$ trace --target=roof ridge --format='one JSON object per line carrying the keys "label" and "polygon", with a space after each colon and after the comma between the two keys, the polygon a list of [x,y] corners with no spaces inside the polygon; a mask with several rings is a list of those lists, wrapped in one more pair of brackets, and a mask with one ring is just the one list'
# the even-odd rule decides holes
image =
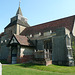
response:
{"label": "roof ridge", "polygon": [[73,16],[70,16],[62,18],[55,20],[43,23],[32,26],[26,28],[28,28],[35,27],[40,25],[48,23],[57,21],[61,20],[72,17],[75,17],[75,15],[71,15]]}
{"label": "roof ridge", "polygon": [[71,31],[72,31],[73,26],[75,17],[75,15],[74,15],[72,16],[71,16],[63,18],[56,20],[44,23],[33,26],[25,28],[22,32],[21,35],[26,35],[35,34],[39,32],[43,32],[42,33],[46,31],[53,30],[51,31],[55,31],[56,28],[65,27]]}

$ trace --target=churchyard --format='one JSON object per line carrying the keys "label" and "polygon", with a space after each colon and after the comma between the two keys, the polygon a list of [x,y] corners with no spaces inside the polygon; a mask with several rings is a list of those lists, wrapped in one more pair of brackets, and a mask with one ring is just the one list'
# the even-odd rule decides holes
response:
{"label": "churchyard", "polygon": [[[47,66],[43,65],[33,64],[3,64],[2,67],[2,75],[75,75],[75,66],[65,66],[51,65]],[[4,63],[4,62],[3,61],[3,63]]]}

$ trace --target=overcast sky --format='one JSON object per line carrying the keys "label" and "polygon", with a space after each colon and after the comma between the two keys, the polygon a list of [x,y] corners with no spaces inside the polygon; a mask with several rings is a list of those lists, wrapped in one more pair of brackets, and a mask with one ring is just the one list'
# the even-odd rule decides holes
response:
{"label": "overcast sky", "polygon": [[[55,20],[66,17],[70,16],[75,15],[75,0],[21,0],[21,7],[20,5],[24,18],[25,16],[28,20],[28,22],[31,26],[36,25],[42,23],[44,23],[50,21]],[[17,10],[19,6],[19,0],[0,0],[0,33],[4,31],[5,26],[7,26],[10,22],[10,18],[11,18],[16,15]]]}

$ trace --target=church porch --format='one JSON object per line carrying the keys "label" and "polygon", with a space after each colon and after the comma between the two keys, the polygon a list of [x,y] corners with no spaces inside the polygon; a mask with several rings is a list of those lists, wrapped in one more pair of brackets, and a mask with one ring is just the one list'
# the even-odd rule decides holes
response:
{"label": "church porch", "polygon": [[[8,62],[14,64],[19,63],[23,63],[32,62],[34,57],[34,53],[33,55],[34,51],[34,47],[32,46],[27,45],[27,41],[24,39],[26,37],[18,35],[14,35],[14,37],[13,35],[9,43],[9,47],[10,49],[8,57]],[[23,40],[23,41],[20,41],[20,39]],[[26,42],[26,45],[23,44],[25,44]],[[24,40],[25,40],[26,41],[24,41]],[[21,43],[21,44],[20,45],[20,43]]]}

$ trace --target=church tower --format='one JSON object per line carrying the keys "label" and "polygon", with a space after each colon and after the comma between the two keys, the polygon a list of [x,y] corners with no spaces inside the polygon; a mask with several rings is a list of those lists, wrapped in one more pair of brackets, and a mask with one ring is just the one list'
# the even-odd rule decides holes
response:
{"label": "church tower", "polygon": [[8,57],[9,51],[10,53],[10,49],[11,48],[7,47],[8,42],[9,42],[12,35],[15,34],[20,35],[21,32],[27,27],[29,27],[29,24],[27,23],[27,19],[23,17],[20,6],[19,7],[15,16],[11,18],[10,22],[5,28],[3,34],[2,32],[2,37],[0,37],[0,59],[7,59]]}
{"label": "church tower", "polygon": [[17,11],[16,16],[12,17],[10,22],[5,28],[5,33],[11,35],[11,34],[15,34],[19,35],[26,27],[29,27],[29,24],[27,22],[27,18],[24,18],[22,14],[20,6],[19,7]]}

